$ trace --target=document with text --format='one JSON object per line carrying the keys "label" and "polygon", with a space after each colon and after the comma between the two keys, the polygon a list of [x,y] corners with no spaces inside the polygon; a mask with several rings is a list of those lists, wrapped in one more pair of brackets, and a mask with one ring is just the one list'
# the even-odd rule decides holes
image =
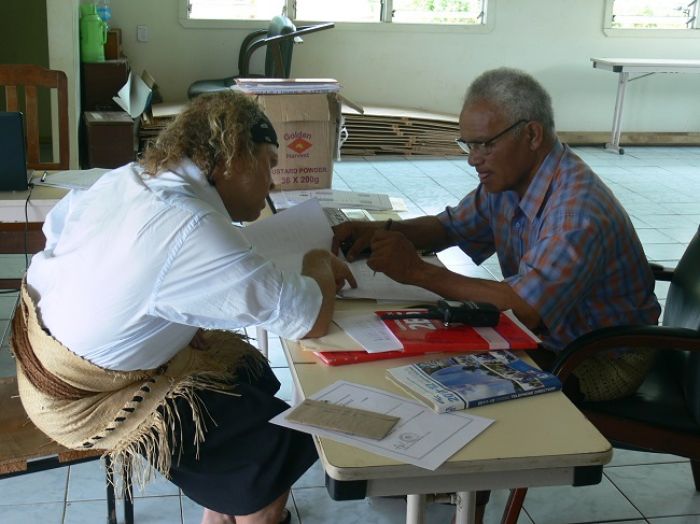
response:
{"label": "document with text", "polygon": [[275,424],[348,444],[395,460],[431,470],[435,470],[450,457],[494,423],[492,419],[471,415],[465,411],[437,414],[428,407],[406,398],[383,390],[344,381],[339,381],[310,396],[314,400],[323,401],[398,417],[401,419],[387,436],[381,440],[375,440],[311,426],[291,422],[285,417],[294,407],[279,414],[269,421]]}

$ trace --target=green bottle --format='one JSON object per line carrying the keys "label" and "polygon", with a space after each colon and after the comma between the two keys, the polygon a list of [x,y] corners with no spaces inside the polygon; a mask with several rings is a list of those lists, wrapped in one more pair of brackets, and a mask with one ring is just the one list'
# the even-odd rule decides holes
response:
{"label": "green bottle", "polygon": [[108,25],[98,16],[95,4],[82,4],[80,7],[80,45],[81,61],[86,62],[101,62],[105,61],[104,49],[107,39]]}

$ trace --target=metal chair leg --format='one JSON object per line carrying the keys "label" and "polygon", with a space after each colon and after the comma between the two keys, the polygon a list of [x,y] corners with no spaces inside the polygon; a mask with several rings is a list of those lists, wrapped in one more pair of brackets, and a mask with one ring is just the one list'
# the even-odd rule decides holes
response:
{"label": "metal chair leg", "polygon": [[114,479],[111,461],[109,457],[105,457],[106,479],[106,486],[107,508],[107,524],[117,524],[116,507],[115,498]]}
{"label": "metal chair leg", "polygon": [[124,496],[124,516],[125,524],[134,524],[133,492],[133,486],[131,480],[131,470],[129,461],[125,461],[122,471],[123,476]]}
{"label": "metal chair leg", "polygon": [[516,524],[527,492],[527,488],[510,489],[510,494],[508,499],[506,505],[502,519],[501,524]]}

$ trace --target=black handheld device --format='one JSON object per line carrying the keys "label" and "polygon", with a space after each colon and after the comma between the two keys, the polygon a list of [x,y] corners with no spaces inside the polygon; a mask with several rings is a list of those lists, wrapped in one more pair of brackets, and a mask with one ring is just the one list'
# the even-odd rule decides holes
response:
{"label": "black handheld device", "polygon": [[441,318],[444,324],[459,323],[477,327],[487,327],[497,325],[500,317],[500,312],[497,307],[492,304],[483,302],[465,301],[439,300],[437,303],[437,309],[441,314]]}
{"label": "black handheld device", "polygon": [[440,299],[437,303],[437,305],[428,307],[426,312],[409,312],[402,314],[386,314],[381,316],[382,319],[428,318],[441,320],[446,326],[452,323],[457,323],[477,327],[491,327],[498,324],[500,317],[500,312],[497,307],[490,303],[469,301],[457,301]]}

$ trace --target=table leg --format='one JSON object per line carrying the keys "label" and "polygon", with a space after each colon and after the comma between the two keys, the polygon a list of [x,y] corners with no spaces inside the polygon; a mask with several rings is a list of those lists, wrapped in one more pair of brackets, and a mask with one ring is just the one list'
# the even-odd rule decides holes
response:
{"label": "table leg", "polygon": [[260,327],[256,327],[256,337],[258,345],[258,348],[261,352],[267,359],[268,356],[268,335],[266,330]]}
{"label": "table leg", "polygon": [[624,150],[619,147],[621,132],[621,125],[625,92],[629,77],[629,73],[625,72],[619,72],[618,86],[611,135],[611,141],[604,147],[619,154],[624,154]]}
{"label": "table leg", "polygon": [[426,496],[423,494],[409,494],[407,497],[406,520],[406,524],[425,524],[425,514]]}
{"label": "table leg", "polygon": [[469,492],[456,492],[456,511],[455,524],[473,524],[475,520],[476,496],[476,492],[473,491]]}

